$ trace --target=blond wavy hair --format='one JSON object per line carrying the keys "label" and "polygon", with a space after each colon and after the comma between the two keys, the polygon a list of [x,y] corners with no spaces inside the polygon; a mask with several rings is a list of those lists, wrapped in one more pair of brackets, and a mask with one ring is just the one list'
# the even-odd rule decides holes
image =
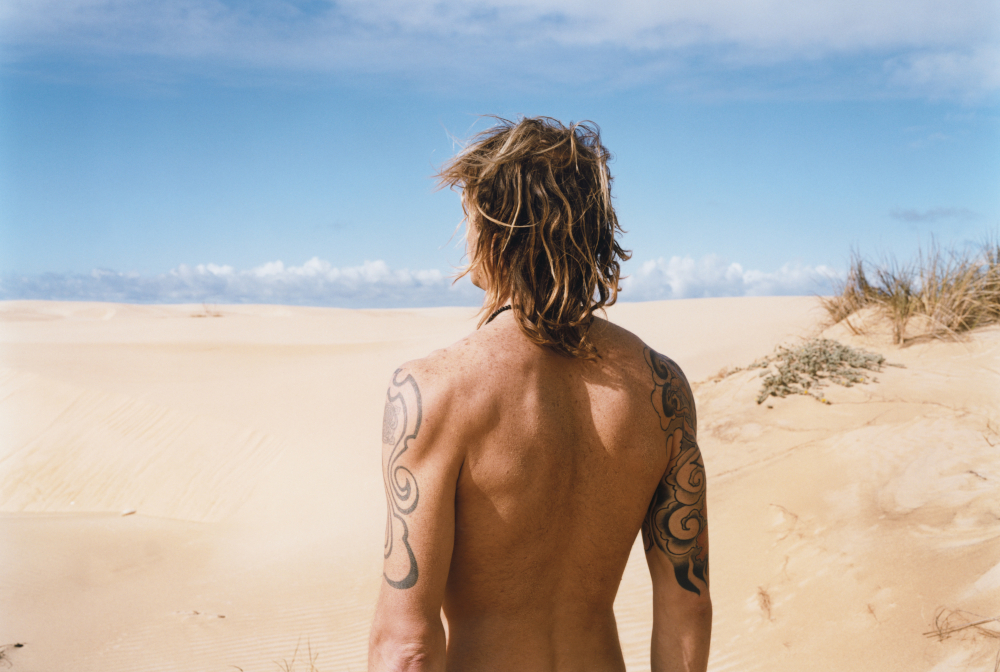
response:
{"label": "blond wavy hair", "polygon": [[570,123],[569,127],[550,117],[524,118],[516,122],[496,117],[497,124],[473,137],[463,151],[443,165],[437,176],[441,187],[461,188],[469,238],[469,262],[458,278],[477,271],[486,281],[486,293],[480,325],[508,301],[523,332],[531,341],[569,356],[591,359],[598,355],[588,336],[595,311],[615,303],[619,291],[620,263],[632,256],[618,244],[617,235],[623,233],[612,205],[611,186],[613,179],[607,166],[611,153],[601,144],[599,127],[592,122]]}

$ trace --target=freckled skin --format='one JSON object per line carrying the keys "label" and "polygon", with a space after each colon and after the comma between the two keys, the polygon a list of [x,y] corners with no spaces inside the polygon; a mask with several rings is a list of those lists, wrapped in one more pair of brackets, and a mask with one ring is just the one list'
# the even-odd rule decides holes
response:
{"label": "freckled skin", "polygon": [[390,382],[383,425],[383,460],[387,497],[385,576],[372,630],[369,669],[458,670],[625,670],[612,606],[629,553],[641,530],[653,584],[654,628],[651,659],[654,670],[705,670],[711,619],[704,467],[696,441],[696,416],[689,386],[675,363],[649,349],[631,333],[598,319],[591,332],[601,358],[591,362],[562,356],[528,342],[509,311],[462,341],[399,369]]}

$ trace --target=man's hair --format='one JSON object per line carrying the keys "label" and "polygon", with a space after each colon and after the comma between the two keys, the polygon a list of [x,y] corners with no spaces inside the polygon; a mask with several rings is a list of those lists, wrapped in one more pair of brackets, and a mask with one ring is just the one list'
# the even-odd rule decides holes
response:
{"label": "man's hair", "polygon": [[568,127],[550,117],[533,117],[514,122],[497,117],[498,124],[474,136],[467,147],[442,167],[438,174],[440,185],[461,188],[469,238],[469,263],[458,278],[477,270],[486,278],[486,294],[480,326],[507,299],[522,330],[531,341],[570,356],[592,359],[598,354],[588,335],[595,311],[615,303],[619,289],[620,263],[631,256],[615,239],[621,230],[614,210],[610,190],[612,179],[607,164],[612,155],[601,143],[598,126],[592,122],[571,123]]}

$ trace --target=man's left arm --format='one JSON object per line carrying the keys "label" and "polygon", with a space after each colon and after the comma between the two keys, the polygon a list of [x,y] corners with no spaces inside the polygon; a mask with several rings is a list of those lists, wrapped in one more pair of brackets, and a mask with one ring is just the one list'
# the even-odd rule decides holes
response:
{"label": "man's left arm", "polygon": [[454,545],[455,491],[461,460],[447,438],[440,417],[430,418],[429,395],[423,394],[411,370],[404,366],[395,372],[387,393],[382,431],[383,475],[386,495],[387,517],[385,536],[383,579],[369,642],[369,670],[420,671],[445,670],[446,636],[440,613]]}

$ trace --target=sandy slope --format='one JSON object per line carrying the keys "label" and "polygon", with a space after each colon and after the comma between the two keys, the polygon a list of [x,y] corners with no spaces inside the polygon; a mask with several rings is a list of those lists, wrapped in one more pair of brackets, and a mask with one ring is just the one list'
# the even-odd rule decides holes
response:
{"label": "sandy slope", "polygon": [[[386,381],[397,364],[457,339],[474,327],[472,310],[356,311],[275,307],[220,307],[221,317],[209,317],[201,306],[147,307],[105,304],[9,302],[0,306],[0,644],[24,642],[0,661],[27,671],[273,670],[300,645],[298,670],[310,646],[320,670],[364,670],[366,631],[379,581],[384,512],[377,439]],[[953,626],[1000,613],[1000,329],[986,330],[960,343],[925,342],[898,349],[878,339],[865,343],[835,328],[826,335],[879,351],[907,368],[887,368],[874,385],[829,389],[830,407],[803,396],[756,405],[756,373],[743,372],[712,382],[719,369],[747,364],[780,343],[818,334],[822,313],[810,298],[761,298],[621,304],[609,315],[679,362],[695,385],[703,450],[710,475],[712,574],[716,616],[712,670],[992,670],[1000,640],[977,628],[962,629],[943,641],[924,636],[938,616]],[[617,601],[620,631],[630,669],[648,669],[649,584],[641,554],[633,553]]]}

